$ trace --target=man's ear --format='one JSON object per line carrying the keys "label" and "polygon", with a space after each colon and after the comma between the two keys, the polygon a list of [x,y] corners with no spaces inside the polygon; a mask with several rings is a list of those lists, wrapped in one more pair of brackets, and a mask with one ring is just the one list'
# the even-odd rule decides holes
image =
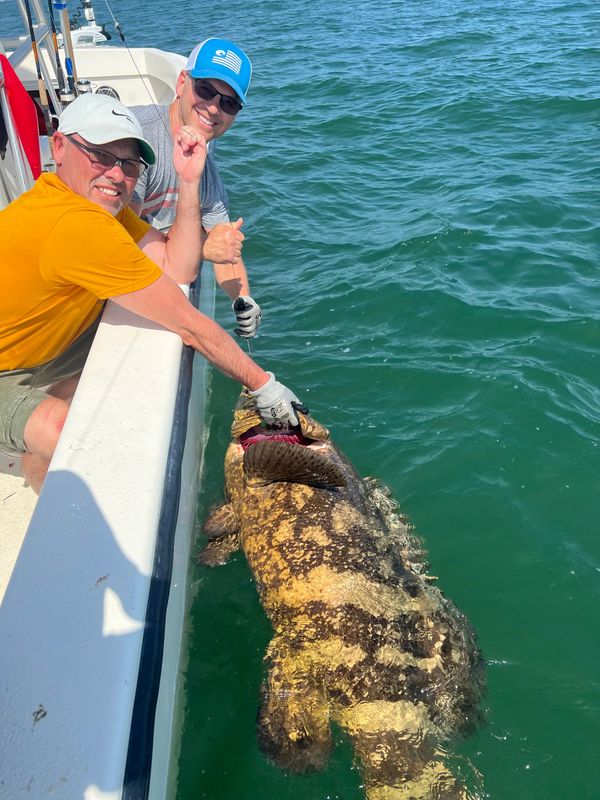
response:
{"label": "man's ear", "polygon": [[66,145],[66,138],[63,134],[59,132],[54,132],[52,139],[52,151],[55,162],[57,166],[61,166],[63,161],[63,156]]}
{"label": "man's ear", "polygon": [[184,89],[185,81],[187,77],[188,73],[183,69],[179,74],[177,79],[176,86],[176,96],[179,98],[182,94]]}

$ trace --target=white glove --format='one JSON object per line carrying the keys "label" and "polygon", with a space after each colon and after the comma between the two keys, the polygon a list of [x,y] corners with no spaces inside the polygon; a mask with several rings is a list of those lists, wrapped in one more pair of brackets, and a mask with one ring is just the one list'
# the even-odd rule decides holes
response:
{"label": "white glove", "polygon": [[254,391],[249,392],[256,400],[256,404],[259,415],[265,423],[276,426],[289,425],[295,426],[299,424],[294,408],[294,403],[302,410],[303,406],[293,392],[284,385],[275,380],[275,376],[270,372],[266,372],[270,377],[266,384]]}
{"label": "white glove", "polygon": [[235,329],[235,333],[242,338],[251,338],[255,336],[261,321],[262,316],[262,312],[260,307],[252,297],[248,296],[240,296],[232,303],[232,308],[236,316],[238,327]]}

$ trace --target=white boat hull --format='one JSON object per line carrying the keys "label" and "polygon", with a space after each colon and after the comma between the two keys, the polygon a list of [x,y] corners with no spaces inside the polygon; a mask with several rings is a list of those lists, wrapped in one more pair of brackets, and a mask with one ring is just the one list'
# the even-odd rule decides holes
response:
{"label": "white boat hull", "polygon": [[[182,343],[179,337],[109,303],[92,349],[62,435],[0,607],[0,712],[4,733],[0,741],[0,783],[3,795],[12,799],[56,796],[64,799],[166,797],[173,748],[188,570],[202,453],[206,365],[197,355],[182,465],[180,496],[174,498],[168,470],[179,469],[169,459],[174,418],[187,410],[177,406]],[[170,480],[166,499],[178,514],[169,548],[161,538],[165,485]],[[211,314],[214,291],[211,272],[203,276],[202,310]]]}

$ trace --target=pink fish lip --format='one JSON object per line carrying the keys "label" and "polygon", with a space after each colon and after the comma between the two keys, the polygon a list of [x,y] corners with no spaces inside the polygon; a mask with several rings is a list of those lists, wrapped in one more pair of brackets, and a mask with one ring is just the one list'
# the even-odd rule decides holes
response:
{"label": "pink fish lip", "polygon": [[268,428],[261,425],[257,425],[247,431],[239,437],[239,441],[244,450],[260,441],[264,440],[285,442],[291,444],[306,446],[310,444],[312,440],[304,437],[299,428],[273,429]]}

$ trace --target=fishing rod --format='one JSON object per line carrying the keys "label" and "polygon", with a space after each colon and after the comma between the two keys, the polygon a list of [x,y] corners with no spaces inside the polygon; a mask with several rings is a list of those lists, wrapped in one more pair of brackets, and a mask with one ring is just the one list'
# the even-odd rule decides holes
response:
{"label": "fishing rod", "polygon": [[83,9],[85,18],[89,26],[96,27],[96,23],[95,14],[93,7],[92,0],[81,0],[81,6]]}
{"label": "fishing rod", "polygon": [[77,79],[77,75],[75,65],[75,59],[66,0],[52,0],[52,4],[55,10],[59,11],[59,16],[65,52],[66,85],[69,94],[77,95],[75,86]]}
{"label": "fishing rod", "polygon": [[70,93],[68,89],[60,58],[57,35],[57,31],[52,0],[47,0],[52,36],[52,40],[54,51],[57,77],[59,85],[59,95],[61,102],[66,104],[74,99],[74,94]]}
{"label": "fishing rod", "polygon": [[116,19],[108,2],[108,0],[104,0],[108,11],[113,20],[113,24],[119,36],[123,43],[125,43],[125,37],[123,32],[119,23]]}
{"label": "fishing rod", "polygon": [[46,88],[42,75],[40,60],[35,33],[29,0],[23,0],[23,6],[25,10],[32,48],[38,81],[38,89],[48,138],[52,136],[54,132],[51,117],[49,103]]}
{"label": "fishing rod", "polygon": [[[141,73],[136,61],[130,48],[126,41],[124,33],[119,23],[114,15],[108,0],[104,0],[107,9],[112,19],[115,28],[130,58],[134,68],[149,99],[151,105],[156,109],[158,117],[170,140],[173,144],[173,139],[170,128],[165,123],[160,113],[159,113],[157,104],[148,86],[146,81]],[[81,0],[82,4],[87,0]]]}

